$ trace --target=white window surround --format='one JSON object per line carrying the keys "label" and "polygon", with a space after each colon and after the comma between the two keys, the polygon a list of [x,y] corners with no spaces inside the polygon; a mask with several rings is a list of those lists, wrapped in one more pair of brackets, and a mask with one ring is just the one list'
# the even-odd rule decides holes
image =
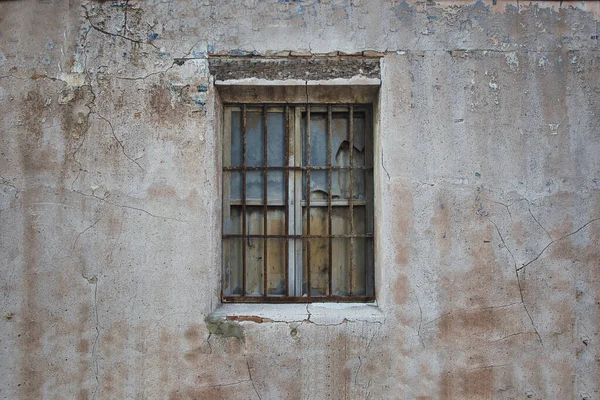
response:
{"label": "white window surround", "polygon": [[[217,80],[213,82],[217,90],[218,104],[233,102],[263,103],[267,102],[312,103],[352,103],[369,103],[373,104],[374,125],[373,129],[375,181],[379,172],[377,152],[378,146],[378,134],[379,90],[382,80],[373,78],[355,77],[350,79],[312,80],[268,80],[251,78],[236,80]],[[384,315],[377,301],[370,303],[306,303],[300,304],[232,303],[221,303],[219,298],[219,304],[210,316],[217,318],[253,316],[273,321],[290,322],[309,321],[318,325],[333,325],[351,321],[373,323],[384,323]],[[379,279],[381,275],[379,268],[377,244],[375,244],[375,297],[378,298],[380,290],[383,286]],[[377,188],[374,201],[377,206],[380,202]],[[219,286],[221,286],[221,272],[219,272]],[[377,211],[374,217],[377,225]]]}
{"label": "white window surround", "polygon": [[255,317],[263,319],[264,323],[273,322],[299,323],[306,322],[318,325],[337,325],[347,322],[384,323],[384,315],[377,303],[321,303],[287,304],[241,303],[224,303],[219,305],[211,315],[212,318],[240,317],[240,321],[244,323],[256,323],[248,318],[245,322],[243,317]]}

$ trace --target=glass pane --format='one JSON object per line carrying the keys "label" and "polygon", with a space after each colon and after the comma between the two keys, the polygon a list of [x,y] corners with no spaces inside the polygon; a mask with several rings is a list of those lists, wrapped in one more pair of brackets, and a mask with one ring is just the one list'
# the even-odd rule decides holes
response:
{"label": "glass pane", "polygon": [[[312,170],[310,174],[311,197],[311,201],[316,200],[326,201],[328,198],[328,175],[329,171],[323,170]],[[302,192],[303,196],[302,199],[306,201],[306,183],[307,179],[306,172],[303,172],[303,188]],[[333,180],[332,182],[332,192],[333,192]]]}
{"label": "glass pane", "polygon": [[285,198],[285,171],[267,171],[268,188],[267,199],[269,204],[274,204],[275,201],[278,204],[284,204]]}
{"label": "glass pane", "polygon": [[223,210],[223,230],[224,234],[242,234],[242,225],[241,212],[242,208],[238,205],[234,205]]}
{"label": "glass pane", "polygon": [[223,294],[226,296],[242,295],[242,239],[223,239]]}
{"label": "glass pane", "polygon": [[366,281],[366,272],[367,252],[366,241],[371,239],[359,238],[355,238],[351,240],[354,248],[354,268],[352,276],[352,295],[357,296],[362,296],[366,295],[365,285]]}
{"label": "glass pane", "polygon": [[350,260],[349,256],[350,252],[350,239],[332,239],[332,254],[333,258],[332,267],[332,290],[334,296],[348,296],[350,293],[350,277],[349,272],[350,264]]}
{"label": "glass pane", "polygon": [[[310,217],[311,215],[310,224],[310,235],[328,235],[328,207],[310,207]],[[303,229],[303,234],[308,235],[307,227],[306,212],[306,207],[303,207],[302,213]]]}
{"label": "glass pane", "polygon": [[[337,206],[332,208],[332,233],[335,235],[348,235],[351,233],[350,216],[350,208],[346,206]],[[366,206],[353,206],[354,228],[354,233],[359,234],[367,233],[365,224],[366,220]]]}
{"label": "glass pane", "polygon": [[262,206],[246,206],[246,220],[247,234],[254,235],[260,235],[264,234],[264,221],[263,216],[264,214]]}
{"label": "glass pane", "polygon": [[229,185],[230,189],[229,197],[231,201],[241,201],[242,197],[242,187],[241,183],[242,179],[242,172],[232,171],[234,172],[224,172],[224,178],[225,180],[229,179],[230,181]]}
{"label": "glass pane", "polygon": [[246,171],[246,196],[247,204],[262,204],[264,196],[263,177],[263,171]]}
{"label": "glass pane", "polygon": [[285,116],[283,112],[267,112],[267,125],[268,129],[267,136],[267,162],[268,166],[282,166],[286,165],[285,158]]}
{"label": "glass pane", "polygon": [[351,174],[354,185],[352,189],[353,198],[357,200],[365,200],[365,170],[352,170],[352,174],[350,170],[340,170],[336,171],[332,171],[332,199],[350,199],[350,184]]}
{"label": "glass pane", "polygon": [[303,294],[307,294],[307,288],[308,278],[307,273],[308,259],[307,254],[310,253],[310,265],[311,277],[310,281],[311,291],[311,296],[324,296],[328,295],[328,239],[305,239],[303,247],[303,284],[302,286]]}
{"label": "glass pane", "polygon": [[[354,296],[362,296],[366,295],[366,263],[367,249],[366,242],[371,239],[360,238],[352,239],[332,239],[332,251],[333,255],[332,276],[332,287],[334,295],[343,296],[353,295]],[[353,254],[353,260],[349,259],[351,254]]]}
{"label": "glass pane", "polygon": [[285,229],[285,207],[274,207],[270,206],[267,211],[268,224],[267,225],[268,235],[282,235],[286,234]]}
{"label": "glass pane", "polygon": [[268,283],[268,296],[286,295],[287,284],[285,279],[286,261],[285,255],[286,243],[285,239],[268,239],[267,242],[268,262],[267,275]]}
{"label": "glass pane", "polygon": [[[348,124],[348,113],[332,113],[332,153],[333,157],[332,164],[336,166],[350,166],[350,140]],[[354,127],[353,125],[354,134],[353,138],[354,144],[352,165],[356,166],[360,166],[364,165],[365,135],[365,124],[364,113],[360,112],[354,112]]]}
{"label": "glass pane", "polygon": [[247,112],[247,127],[246,150],[246,166],[263,166],[264,164],[263,142],[264,136],[262,112]]}
{"label": "glass pane", "polygon": [[[310,117],[310,145],[311,149],[310,154],[310,166],[324,166],[328,165],[327,159],[328,155],[327,121],[327,113],[315,113],[311,112]],[[308,165],[307,153],[308,145],[306,127],[306,113],[303,114],[302,129],[303,155],[302,165]]]}
{"label": "glass pane", "polygon": [[241,115],[241,111],[232,111],[231,116],[231,166],[242,166],[242,159],[243,155],[242,151],[243,145],[242,147]]}
{"label": "glass pane", "polygon": [[263,296],[263,281],[264,265],[263,261],[264,255],[264,239],[258,238],[249,238],[244,240],[246,247],[246,291],[248,296]]}

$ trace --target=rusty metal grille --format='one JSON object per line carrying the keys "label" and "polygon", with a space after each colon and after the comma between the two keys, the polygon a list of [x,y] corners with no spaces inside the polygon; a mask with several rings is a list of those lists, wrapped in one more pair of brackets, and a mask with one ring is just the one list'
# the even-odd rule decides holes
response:
{"label": "rusty metal grille", "polygon": [[374,300],[373,257],[373,214],[372,111],[371,105],[341,104],[225,104],[224,109],[223,175],[223,272],[222,297],[224,302],[364,302]]}

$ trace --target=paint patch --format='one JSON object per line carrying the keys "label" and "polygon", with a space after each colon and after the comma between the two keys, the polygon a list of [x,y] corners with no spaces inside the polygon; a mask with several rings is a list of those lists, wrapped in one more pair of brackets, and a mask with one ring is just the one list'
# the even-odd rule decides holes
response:
{"label": "paint patch", "polygon": [[511,52],[506,54],[505,53],[506,62],[511,70],[516,71],[514,70],[518,70],[519,66],[519,60],[517,55],[516,52]]}
{"label": "paint patch", "polygon": [[233,321],[225,319],[217,318],[208,315],[205,319],[206,326],[210,334],[216,335],[224,337],[233,337],[241,339],[245,338],[244,337],[244,329],[237,321]]}

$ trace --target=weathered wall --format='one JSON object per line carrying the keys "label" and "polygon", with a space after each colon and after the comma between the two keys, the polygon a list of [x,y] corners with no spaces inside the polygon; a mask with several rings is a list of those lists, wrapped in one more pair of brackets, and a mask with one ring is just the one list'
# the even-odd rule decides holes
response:
{"label": "weathered wall", "polygon": [[[0,398],[335,399],[339,398],[600,399],[600,51],[598,2],[449,2],[443,3],[349,0],[73,2],[57,0],[0,2],[0,313]],[[205,321],[218,304],[220,204],[218,99],[208,71],[207,55],[285,55],[291,50],[299,54],[382,51],[379,133],[376,142],[377,219],[376,280],[382,321],[351,319],[322,324],[301,312],[295,322]]]}

